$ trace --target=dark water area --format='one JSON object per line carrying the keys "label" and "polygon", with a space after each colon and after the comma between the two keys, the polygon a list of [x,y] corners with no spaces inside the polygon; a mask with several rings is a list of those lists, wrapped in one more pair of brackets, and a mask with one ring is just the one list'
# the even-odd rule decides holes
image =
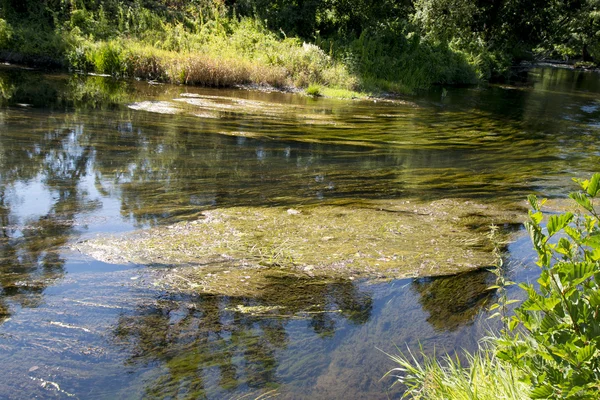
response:
{"label": "dark water area", "polygon": [[[570,178],[585,177],[599,169],[600,81],[597,73],[551,68],[532,69],[526,84],[448,90],[447,96],[436,90],[405,101],[349,101],[309,98],[290,94],[180,87],[91,76],[52,75],[6,67],[0,70],[0,389],[0,399],[75,398],[87,399],[139,398],[257,398],[374,399],[400,398],[401,389],[382,377],[393,366],[384,353],[406,345],[440,353],[472,348],[494,323],[487,320],[486,306],[495,300],[495,292],[486,290],[495,277],[485,270],[456,276],[374,283],[349,280],[328,281],[272,278],[259,297],[173,294],[153,285],[151,269],[138,265],[108,265],[71,251],[72,244],[93,237],[195,219],[206,209],[236,206],[297,206],[305,204],[342,204],[381,199],[464,199],[499,205],[521,203],[530,192],[558,198],[576,188]],[[521,235],[507,248],[508,274],[518,281],[535,279],[528,240]]]}

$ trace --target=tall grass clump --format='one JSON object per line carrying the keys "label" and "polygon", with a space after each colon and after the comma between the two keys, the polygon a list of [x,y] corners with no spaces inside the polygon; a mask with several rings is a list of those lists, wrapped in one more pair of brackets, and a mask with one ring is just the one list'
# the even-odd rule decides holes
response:
{"label": "tall grass clump", "polygon": [[119,77],[125,75],[127,71],[127,67],[125,63],[124,49],[120,42],[116,41],[110,41],[106,42],[101,42],[88,48],[90,50],[86,56],[89,63],[94,66],[94,71],[100,73],[108,74]]}
{"label": "tall grass clump", "polygon": [[465,353],[465,361],[461,362],[458,356],[453,357],[447,356],[440,360],[433,355],[428,355],[421,351],[417,357],[411,353],[407,356],[401,353],[388,356],[400,366],[389,371],[387,375],[395,376],[398,382],[406,387],[403,397],[421,400],[496,400],[500,399],[513,400],[530,400],[527,391],[527,385],[520,380],[522,376],[520,371],[512,365],[496,357],[492,350],[481,347],[473,354]]}
{"label": "tall grass clump", "polygon": [[[537,286],[527,283],[518,284],[526,293],[526,299],[509,316],[499,311],[505,326],[498,336],[492,338],[489,350],[468,356],[469,365],[464,367],[457,363],[449,363],[445,366],[435,358],[425,358],[421,361],[401,355],[392,357],[401,366],[393,370],[402,373],[397,379],[408,386],[407,396],[415,398],[431,398],[439,392],[453,399],[466,398],[480,389],[476,381],[467,377],[475,377],[477,368],[485,368],[484,375],[498,380],[506,371],[510,371],[511,380],[505,381],[532,399],[597,399],[600,392],[600,215],[596,210],[595,202],[600,195],[600,174],[595,174],[588,180],[576,180],[581,189],[568,195],[578,207],[577,211],[544,216],[542,209],[544,202],[531,194],[528,199],[532,209],[529,213],[529,220],[525,225],[538,256],[537,265],[541,268]],[[512,300],[501,294],[500,304],[494,307],[505,311]],[[422,393],[429,393],[431,386],[435,389],[431,397],[420,397]],[[458,393],[447,394],[457,386]]]}
{"label": "tall grass clump", "polygon": [[321,96],[321,86],[316,84],[312,84],[307,87],[306,92],[307,95],[315,97]]}

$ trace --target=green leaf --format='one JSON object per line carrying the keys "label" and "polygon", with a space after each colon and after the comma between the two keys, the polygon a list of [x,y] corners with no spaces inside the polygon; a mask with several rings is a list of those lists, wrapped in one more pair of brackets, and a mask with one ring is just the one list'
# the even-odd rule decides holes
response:
{"label": "green leaf", "polygon": [[570,276],[573,281],[572,284],[576,285],[593,276],[597,269],[597,265],[595,263],[587,262],[583,262],[581,263],[577,263],[573,265],[571,276]]}
{"label": "green leaf", "polygon": [[573,178],[573,181],[579,184],[580,188],[585,191],[586,191],[589,184],[589,180],[582,180],[578,178]]}
{"label": "green leaf", "polygon": [[586,237],[584,241],[583,239],[583,244],[590,247],[594,249],[596,249],[600,248],[600,235],[596,234]]}
{"label": "green leaf", "polygon": [[546,241],[546,237],[541,231],[539,226],[534,224],[530,222],[525,222],[525,226],[530,235],[533,244],[535,249],[540,256],[546,253],[546,246],[545,248]]}
{"label": "green leaf", "polygon": [[502,317],[501,316],[500,312],[497,312],[493,314],[488,317],[487,319],[493,319],[498,317]]}
{"label": "green leaf", "polygon": [[556,251],[560,254],[562,254],[566,256],[570,256],[572,252],[572,243],[567,239],[563,237],[561,237],[555,248]]}
{"label": "green leaf", "polygon": [[577,360],[579,364],[581,364],[587,361],[593,357],[597,350],[595,346],[591,344],[588,345],[578,350],[577,355]]}
{"label": "green leaf", "polygon": [[529,299],[524,301],[520,308],[527,311],[541,311],[542,309],[542,304],[538,303],[531,299]]}
{"label": "green leaf", "polygon": [[555,317],[551,315],[548,315],[542,319],[540,326],[543,330],[547,332],[558,326],[558,322]]}
{"label": "green leaf", "polygon": [[536,387],[536,388],[531,391],[530,395],[532,399],[545,399],[553,395],[554,394],[554,390],[551,385],[546,384],[546,385]]}
{"label": "green leaf", "polygon": [[585,194],[577,192],[569,193],[569,197],[576,201],[579,205],[588,211],[593,212],[593,208],[590,199]]}
{"label": "green leaf", "polygon": [[600,293],[597,291],[592,291],[594,292],[590,292],[589,295],[588,299],[589,303],[592,307],[600,307]]}
{"label": "green leaf", "polygon": [[[566,397],[568,399],[574,398],[577,399],[585,398],[587,397],[582,397],[582,391],[586,389],[582,386],[575,386],[571,388]],[[592,393],[587,393],[590,395],[586,398],[594,398],[592,397],[588,397],[592,395]],[[598,393],[593,393],[596,394]]]}
{"label": "green leaf", "polygon": [[568,212],[567,213],[559,215],[550,216],[547,226],[549,236],[553,235],[568,225],[572,220],[574,216],[572,213]]}
{"label": "green leaf", "polygon": [[584,216],[585,222],[585,228],[587,232],[593,232],[598,220],[588,215],[586,215]]}
{"label": "green leaf", "polygon": [[556,298],[543,298],[542,303],[542,305],[544,309],[544,311],[551,311],[561,302],[560,299]]}
{"label": "green leaf", "polygon": [[559,263],[554,268],[559,274],[561,282],[564,282],[565,286],[570,287],[574,287],[582,283],[593,276],[597,271],[597,267],[595,263],[589,262],[581,262],[579,263]]}
{"label": "green leaf", "polygon": [[510,331],[514,331],[514,330],[518,325],[520,323],[519,319],[513,316],[509,322],[508,327]]}
{"label": "green leaf", "polygon": [[589,252],[589,257],[591,261],[596,261],[600,260],[600,248],[595,248],[590,254]]}
{"label": "green leaf", "polygon": [[532,285],[523,282],[518,284],[519,287],[524,290],[528,293],[528,295],[534,294],[535,296],[535,291]]}
{"label": "green leaf", "polygon": [[540,209],[540,204],[536,195],[530,194],[527,198],[531,206],[534,210],[539,211]]}
{"label": "green leaf", "polygon": [[595,173],[592,177],[589,182],[586,189],[587,192],[591,197],[595,197],[600,189],[600,173]]}
{"label": "green leaf", "polygon": [[534,224],[539,225],[543,218],[543,215],[541,211],[534,212],[530,211],[529,210],[529,215],[530,219]]}
{"label": "green leaf", "polygon": [[576,243],[580,243],[581,241],[581,233],[576,229],[572,227],[568,226],[564,228],[565,233],[571,237]]}

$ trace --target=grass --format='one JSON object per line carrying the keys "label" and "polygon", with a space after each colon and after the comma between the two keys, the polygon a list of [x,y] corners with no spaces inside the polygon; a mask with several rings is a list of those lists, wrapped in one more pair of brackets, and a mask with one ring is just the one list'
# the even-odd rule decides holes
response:
{"label": "grass", "polygon": [[306,94],[313,97],[317,97],[321,96],[321,91],[322,89],[320,85],[316,84],[310,84],[306,90]]}
{"label": "grass", "polygon": [[315,46],[289,39],[280,41],[271,33],[254,24],[242,21],[231,36],[187,35],[175,45],[164,44],[158,46],[136,38],[119,38],[107,41],[94,41],[76,36],[69,39],[72,44],[66,55],[68,62],[74,69],[181,84],[221,87],[252,83],[277,87],[305,87],[311,81],[318,85],[328,85],[350,90],[356,86],[356,80],[343,65],[336,62]]}
{"label": "grass", "polygon": [[409,352],[408,356],[400,352],[396,355],[387,355],[400,366],[388,372],[385,376],[395,376],[396,382],[407,386],[403,397],[417,400],[421,399],[426,400],[496,400],[500,399],[513,400],[525,400],[530,399],[527,385],[519,380],[521,373],[513,366],[495,357],[492,349],[481,347],[474,354],[466,353],[466,365],[457,357],[445,356],[442,360],[426,354],[421,350],[417,356]]}
{"label": "grass", "polygon": [[325,87],[320,87],[320,94],[325,97],[328,97],[342,99],[366,99],[372,96],[371,94],[366,92],[350,90],[346,89],[335,88]]}

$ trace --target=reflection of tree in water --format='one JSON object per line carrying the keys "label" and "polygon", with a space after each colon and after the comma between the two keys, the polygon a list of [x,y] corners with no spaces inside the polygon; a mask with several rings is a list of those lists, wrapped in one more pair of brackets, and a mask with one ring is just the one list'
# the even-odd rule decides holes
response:
{"label": "reflection of tree in water", "polygon": [[73,75],[66,79],[59,77],[50,77],[37,72],[17,70],[1,70],[0,75],[0,105],[19,106],[30,106],[47,109],[101,109],[114,108],[129,98],[127,91],[129,85],[124,81],[109,79],[102,77],[94,77]]}
{"label": "reflection of tree in water", "polygon": [[[6,319],[10,313],[9,302],[15,302],[24,307],[36,307],[41,300],[43,291],[53,281],[64,275],[64,261],[59,254],[60,247],[64,246],[74,232],[74,219],[80,211],[94,209],[97,205],[87,199],[85,194],[78,188],[81,178],[85,175],[91,154],[91,146],[79,146],[78,141],[81,132],[68,129],[58,129],[39,136],[34,142],[25,133],[4,139],[0,145],[0,170],[2,174],[2,185],[0,191],[0,319]],[[35,217],[18,215],[15,210],[19,203],[19,193],[15,193],[15,185],[42,184],[49,193],[40,195],[51,197],[53,202],[46,213]]]}
{"label": "reflection of tree in water", "polygon": [[282,278],[273,278],[258,298],[227,297],[210,295],[190,296],[173,296],[139,308],[135,314],[121,317],[115,332],[117,340],[131,348],[132,354],[129,363],[148,363],[161,362],[166,372],[147,387],[147,396],[154,398],[176,397],[199,398],[216,395],[215,391],[254,390],[277,385],[276,370],[278,366],[277,351],[286,348],[288,341],[287,326],[290,320],[306,319],[318,336],[334,334],[338,314],[357,324],[365,323],[371,316],[372,299],[369,293],[360,291],[352,282],[323,283],[310,280]]}
{"label": "reflection of tree in water", "polygon": [[[253,117],[224,112],[214,119],[201,118],[183,115],[166,115],[126,109],[123,104],[135,101],[137,97],[172,99],[180,93],[179,89],[158,88],[99,77],[46,78],[42,75],[0,71],[0,104],[27,103],[57,110],[64,109],[73,110],[78,123],[85,123],[86,133],[94,149],[94,171],[99,192],[120,198],[122,214],[141,226],[173,222],[194,217],[205,208],[267,204],[272,205],[293,205],[301,202],[355,198],[396,198],[409,194],[415,185],[419,188],[415,196],[440,194],[452,197],[497,195],[497,190],[513,193],[507,186],[510,181],[522,189],[523,176],[493,176],[499,184],[482,187],[479,180],[474,181],[470,172],[465,174],[465,168],[487,170],[491,160],[478,157],[481,151],[469,158],[468,149],[462,146],[455,148],[443,142],[443,149],[433,146],[402,149],[369,147],[358,145],[300,141],[297,137],[318,138],[321,132],[327,139],[331,127],[301,125],[292,111],[284,120],[270,119],[258,114]],[[365,137],[369,138],[385,124],[402,139],[402,126],[383,119],[372,125],[365,125]],[[454,128],[464,126],[465,113],[449,113],[445,118],[452,135],[458,134]],[[489,132],[489,119],[471,112],[473,120],[467,123]],[[439,181],[435,170],[445,169],[454,178]],[[260,137],[228,136],[221,133],[255,133]],[[420,115],[427,120],[438,121],[438,114],[430,115],[424,109]],[[285,135],[274,141],[281,132],[291,129],[303,135]],[[514,162],[510,169],[521,169],[519,162]],[[519,152],[530,152],[531,148],[521,146]],[[340,122],[352,116],[341,113]],[[538,175],[528,165],[527,174]],[[362,139],[354,132],[349,138]],[[93,113],[77,112],[93,108]]]}
{"label": "reflection of tree in water", "polygon": [[[556,135],[555,129],[540,129],[540,123],[561,126],[551,119],[538,118],[548,108],[539,102],[546,96],[538,93],[536,102],[522,91],[485,91],[475,94],[468,92],[460,104],[467,104],[468,113],[461,109],[423,108],[413,116],[415,126],[406,126],[386,117],[352,131],[348,138],[360,143],[363,137],[370,141],[384,129],[394,135],[375,142],[375,147],[337,143],[338,138],[330,125],[307,127],[299,113],[309,112],[316,115],[326,110],[302,108],[280,120],[267,118],[263,115],[215,111],[219,118],[203,118],[181,115],[160,115],[148,112],[127,110],[122,105],[141,98],[172,99],[180,94],[180,89],[166,86],[162,88],[99,77],[48,78],[41,74],[19,71],[0,71],[0,104],[14,105],[25,103],[52,109],[94,109],[94,113],[76,114],[80,121],[84,121],[95,150],[94,168],[100,193],[114,193],[121,199],[123,214],[141,225],[168,223],[195,216],[204,208],[266,204],[291,205],[304,202],[341,198],[397,198],[403,196],[496,198],[500,195],[518,197],[530,190],[522,183],[547,173],[547,158],[552,161],[552,171],[562,171],[564,166],[555,156],[577,145],[554,148],[550,140],[542,150],[537,142],[530,142],[533,133],[542,141],[546,131]],[[411,128],[424,132],[434,128],[437,133],[413,148],[396,148],[393,144],[412,140]],[[334,121],[344,123],[352,120],[354,109],[345,109]],[[481,174],[473,178],[472,171],[477,171],[497,183],[481,186]],[[525,165],[520,161],[534,153],[543,160]],[[475,137],[488,138],[487,132],[496,131],[500,141],[479,140]],[[531,99],[534,115],[520,115]],[[221,133],[243,135],[245,131],[260,137],[228,136]],[[578,135],[562,135],[562,140],[581,139]],[[446,137],[462,144],[455,147],[446,142]],[[445,170],[446,179],[439,180],[438,170]],[[321,139],[321,133],[326,140],[303,141],[296,138]],[[357,105],[357,115],[367,112]],[[481,153],[481,146],[490,146],[488,151]],[[506,107],[517,102],[521,107]],[[515,146],[505,146],[508,140]],[[530,125],[536,129],[523,129]]]}
{"label": "reflection of tree in water", "polygon": [[464,325],[472,323],[485,304],[493,298],[496,293],[486,289],[494,283],[494,275],[487,271],[482,270],[462,274],[455,276],[415,279],[411,287],[420,295],[419,301],[425,311],[429,313],[428,321],[437,331],[452,331]]}

